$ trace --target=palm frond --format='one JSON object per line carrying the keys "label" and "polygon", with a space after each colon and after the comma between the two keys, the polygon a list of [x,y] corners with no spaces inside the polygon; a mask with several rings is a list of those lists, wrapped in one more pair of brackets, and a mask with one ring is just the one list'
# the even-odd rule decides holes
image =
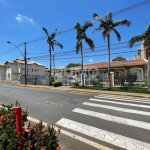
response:
{"label": "palm frond", "polygon": [[131,21],[130,21],[126,19],[121,19],[123,20],[118,20],[113,23],[112,27],[120,26],[124,26],[122,25],[126,26],[130,26],[131,25]]}
{"label": "palm frond", "polygon": [[119,42],[120,40],[121,42],[121,36],[119,32],[114,28],[112,28],[112,32],[113,30],[116,35]]}
{"label": "palm frond", "polygon": [[82,28],[81,27],[80,23],[77,22],[74,27],[74,29],[78,30]]}
{"label": "palm frond", "polygon": [[104,40],[105,38],[105,37],[109,35],[109,30],[104,30],[102,33]]}
{"label": "palm frond", "polygon": [[144,39],[143,43],[144,47],[150,47],[150,36],[148,36],[148,37]]}
{"label": "palm frond", "polygon": [[133,47],[134,43],[142,41],[146,38],[144,34],[141,35],[132,37],[129,41],[129,46],[130,48]]}
{"label": "palm frond", "polygon": [[89,46],[92,51],[94,50],[95,46],[93,40],[92,41],[89,37],[85,36],[87,37],[84,37],[85,41]]}
{"label": "palm frond", "polygon": [[83,27],[82,27],[85,32],[87,30],[85,29],[89,29],[88,28],[93,26],[93,23],[92,22],[88,22],[88,21],[84,23]]}
{"label": "palm frond", "polygon": [[42,27],[44,28],[42,28],[43,30],[47,35],[48,37],[48,33],[46,29],[47,28]]}
{"label": "palm frond", "polygon": [[95,13],[93,15],[94,20],[99,21],[101,23],[105,23],[105,21]]}
{"label": "palm frond", "polygon": [[74,25],[74,29],[76,29],[77,33],[76,39],[79,39],[80,38],[82,33],[82,29],[80,23],[77,22],[75,26]]}
{"label": "palm frond", "polygon": [[51,39],[55,39],[53,38],[55,37],[57,33],[57,29],[55,29],[55,31],[51,34],[50,38],[51,36]]}
{"label": "palm frond", "polygon": [[94,33],[96,31],[104,30],[105,29],[104,24],[100,24],[99,27],[95,28],[92,33]]}
{"label": "palm frond", "polygon": [[57,45],[58,46],[62,49],[63,49],[63,45],[60,43],[55,41],[54,40],[53,45]]}
{"label": "palm frond", "polygon": [[114,21],[112,19],[112,13],[110,11],[105,18],[107,22],[108,21],[112,21],[110,22]]}

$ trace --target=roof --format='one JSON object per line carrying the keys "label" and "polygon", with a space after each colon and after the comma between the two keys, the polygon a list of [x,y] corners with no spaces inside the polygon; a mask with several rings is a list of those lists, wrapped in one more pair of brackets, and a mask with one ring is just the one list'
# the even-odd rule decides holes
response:
{"label": "roof", "polygon": [[[21,64],[25,64],[25,63],[24,59],[17,58],[16,60],[12,61],[6,61],[5,64],[9,63],[14,64],[17,62]],[[45,66],[39,63],[37,63],[33,61],[27,61],[27,64],[30,65],[34,64],[40,66]]]}
{"label": "roof", "polygon": [[1,63],[0,62],[0,66],[5,66],[5,64]]}
{"label": "roof", "polygon": [[[147,64],[148,60],[144,59],[137,59],[135,60],[131,60],[117,61],[110,62],[110,67],[116,67],[125,66],[138,65]],[[103,68],[108,67],[108,62],[99,62],[101,63],[88,64],[84,65],[84,69],[89,68],[96,68],[94,67],[99,68]],[[76,66],[78,67],[71,67],[70,70],[79,69],[82,67],[80,66]]]}

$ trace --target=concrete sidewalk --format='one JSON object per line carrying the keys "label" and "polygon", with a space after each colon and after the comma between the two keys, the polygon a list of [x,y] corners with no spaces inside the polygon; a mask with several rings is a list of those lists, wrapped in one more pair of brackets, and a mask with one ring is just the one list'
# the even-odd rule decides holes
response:
{"label": "concrete sidewalk", "polygon": [[11,82],[13,85],[18,86],[24,87],[37,88],[43,88],[53,90],[68,91],[72,92],[70,91],[72,91],[89,93],[94,94],[94,93],[97,94],[109,94],[119,96],[128,96],[137,97],[146,98],[150,98],[150,94],[143,94],[137,93],[121,92],[110,91],[98,90],[83,89],[79,89],[71,88],[71,86],[64,86],[56,87],[50,86],[46,85],[48,86],[42,85],[28,85],[30,84],[25,85],[15,82]]}

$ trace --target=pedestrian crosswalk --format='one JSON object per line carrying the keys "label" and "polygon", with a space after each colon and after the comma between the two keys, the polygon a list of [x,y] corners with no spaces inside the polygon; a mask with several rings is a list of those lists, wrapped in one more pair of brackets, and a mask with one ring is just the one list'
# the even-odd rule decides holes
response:
{"label": "pedestrian crosswalk", "polygon": [[115,150],[120,148],[130,150],[150,150],[150,143],[148,139],[150,139],[150,99],[126,97],[120,97],[112,96],[104,94],[100,94],[102,95],[95,96],[82,103],[80,107],[73,109],[72,112],[74,117],[61,118],[56,124],[64,128],[64,129],[68,129],[74,132],[82,134],[85,136],[98,140],[105,143],[106,146],[108,142],[108,147],[111,148],[114,146],[116,146]]}

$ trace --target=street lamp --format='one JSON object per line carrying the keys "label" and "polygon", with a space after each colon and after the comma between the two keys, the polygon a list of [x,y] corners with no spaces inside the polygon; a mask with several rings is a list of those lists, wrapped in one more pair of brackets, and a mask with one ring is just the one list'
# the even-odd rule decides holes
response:
{"label": "street lamp", "polygon": [[25,64],[25,86],[26,84],[26,67],[27,63],[26,58],[26,42],[24,43],[25,45],[25,49],[24,54],[22,53],[18,47],[19,46],[17,46],[9,41],[7,41],[8,44],[12,44],[13,45],[17,48],[24,58]]}

